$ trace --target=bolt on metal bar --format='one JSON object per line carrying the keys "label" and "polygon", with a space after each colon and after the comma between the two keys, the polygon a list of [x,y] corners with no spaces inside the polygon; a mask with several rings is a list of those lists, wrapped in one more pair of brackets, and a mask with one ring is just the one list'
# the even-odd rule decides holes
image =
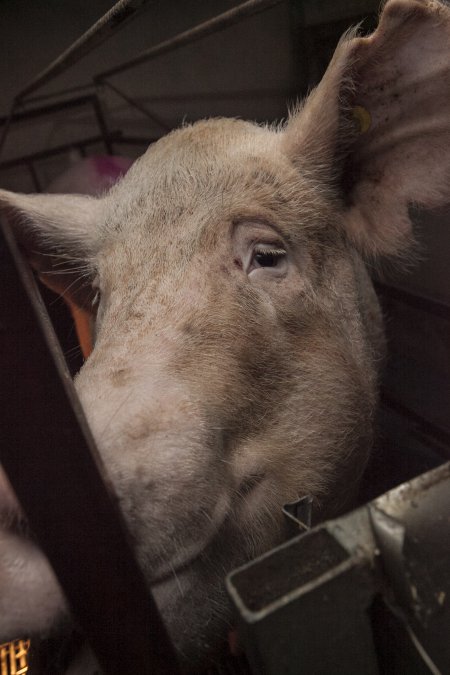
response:
{"label": "bolt on metal bar", "polygon": [[76,63],[93,49],[106,40],[120,27],[124,26],[126,22],[136,15],[139,10],[151,0],[120,0],[95,23],[78,39],[55,60],[27,84],[15,97],[16,101],[22,100],[30,94],[43,86],[65,71]]}
{"label": "bolt on metal bar", "polygon": [[174,651],[146,582],[133,554],[126,528],[114,494],[108,488],[102,463],[86,422],[54,333],[30,272],[23,262],[9,227],[4,223],[0,228],[0,369],[3,377],[0,392],[0,459],[27,517],[31,529],[53,568],[69,603],[75,620],[84,632],[105,675],[121,675],[125,672],[176,675],[179,671]]}
{"label": "bolt on metal bar", "polygon": [[215,33],[226,29],[236,24],[240,21],[251,16],[255,15],[281,3],[286,0],[249,0],[237,6],[189,29],[142,52],[137,56],[122,64],[101,73],[93,79],[99,82],[105,79],[150,60],[189,44]]}

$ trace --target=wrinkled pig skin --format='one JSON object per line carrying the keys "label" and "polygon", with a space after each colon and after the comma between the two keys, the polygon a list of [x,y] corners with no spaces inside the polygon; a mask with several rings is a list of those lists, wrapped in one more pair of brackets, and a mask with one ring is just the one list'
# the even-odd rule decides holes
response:
{"label": "wrinkled pig skin", "polygon": [[[222,583],[227,572],[283,540],[282,504],[311,493],[315,511],[324,518],[350,506],[370,450],[379,369],[385,347],[380,312],[363,260],[372,262],[382,256],[405,257],[412,243],[409,203],[432,207],[450,201],[450,13],[447,4],[431,0],[389,0],[384,6],[377,31],[366,39],[349,32],[342,40],[320,85],[282,126],[262,126],[238,120],[212,119],[185,126],[156,141],[112,189],[98,197],[75,195],[16,195],[1,190],[0,200],[21,245],[44,282],[57,282],[75,304],[89,308],[95,321],[95,347],[74,382],[106,470],[114,486],[141,564],[182,662],[193,670],[224,641],[232,619]],[[4,515],[0,539],[0,640],[47,630],[68,614],[62,592],[38,548],[12,527],[20,509],[5,478],[0,479],[0,508]],[[61,253],[67,267],[65,275],[51,274],[61,270]]]}

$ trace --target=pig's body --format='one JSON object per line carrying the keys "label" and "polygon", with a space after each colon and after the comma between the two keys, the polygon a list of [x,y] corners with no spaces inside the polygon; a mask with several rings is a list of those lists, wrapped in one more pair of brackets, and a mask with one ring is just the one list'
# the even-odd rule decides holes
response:
{"label": "pig's body", "polygon": [[[343,41],[321,86],[283,128],[273,129],[235,120],[210,120],[180,129],[154,144],[105,197],[1,195],[17,225],[18,237],[45,281],[49,258],[40,257],[39,246],[52,245],[55,259],[62,248],[84,263],[88,290],[71,286],[74,303],[94,299],[96,346],[76,379],[76,387],[108,473],[113,482],[136,545],[136,552],[182,659],[195,665],[223,639],[229,619],[222,581],[226,571],[279,542],[283,535],[281,505],[307,493],[314,496],[315,509],[324,515],[336,512],[350,502],[369,453],[377,394],[377,373],[383,350],[380,312],[360,254],[400,253],[408,244],[408,202],[414,198],[428,206],[448,199],[441,180],[449,165],[448,153],[441,153],[438,190],[428,154],[424,152],[422,185],[411,196],[397,175],[407,175],[411,165],[398,165],[399,159],[421,151],[421,137],[410,133],[421,119],[419,106],[407,115],[417,114],[405,131],[400,114],[396,137],[392,136],[392,121],[380,114],[366,80],[378,89],[384,82],[378,72],[367,74],[371,58],[380,70],[395,44],[403,65],[402,47],[434,27],[441,65],[434,76],[434,58],[422,59],[419,75],[409,61],[395,82],[402,97],[411,77],[434,80],[438,105],[448,62],[443,62],[438,36],[450,37],[448,10],[441,4],[393,0],[387,4],[380,29],[368,40]],[[9,541],[8,553],[0,546],[0,570],[9,583],[6,595],[0,595],[0,637],[48,627],[65,613],[64,601],[40,553]],[[46,577],[46,590],[35,589],[47,598],[28,613],[18,599],[39,574]],[[439,152],[450,131],[438,120],[427,125],[428,152]],[[361,135],[349,113],[356,104],[370,107],[372,128]],[[402,188],[387,221],[386,208],[397,185]],[[14,510],[13,496],[4,489],[3,504]],[[360,92],[356,66],[367,73]],[[25,579],[15,573],[22,564],[29,572]],[[58,280],[66,285],[74,279],[67,273]]]}

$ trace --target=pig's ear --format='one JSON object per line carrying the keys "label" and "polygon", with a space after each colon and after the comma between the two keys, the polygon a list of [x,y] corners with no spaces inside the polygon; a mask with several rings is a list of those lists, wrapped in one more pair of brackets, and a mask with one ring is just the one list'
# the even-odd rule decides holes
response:
{"label": "pig's ear", "polygon": [[431,208],[450,202],[450,6],[438,0],[389,0],[384,6],[378,27],[370,37],[362,38],[349,34],[343,38],[321,83],[288,122],[284,138],[285,148],[296,162],[338,192],[344,209],[344,223],[349,237],[362,252],[370,254],[399,254],[412,238],[408,208],[412,203]]}
{"label": "pig's ear", "polygon": [[0,210],[12,228],[19,245],[43,282],[53,290],[64,295],[73,302],[81,306],[85,304],[87,287],[84,281],[89,272],[90,262],[97,246],[100,219],[102,215],[103,205],[100,199],[80,195],[20,194],[0,190]]}

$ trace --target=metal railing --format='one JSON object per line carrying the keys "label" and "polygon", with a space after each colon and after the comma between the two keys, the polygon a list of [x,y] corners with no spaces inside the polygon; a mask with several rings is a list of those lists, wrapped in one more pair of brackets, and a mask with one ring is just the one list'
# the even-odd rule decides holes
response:
{"label": "metal railing", "polygon": [[105,674],[122,674],[126,671],[144,673],[178,673],[178,668],[173,649],[141,570],[136,563],[122,515],[105,479],[102,464],[79,403],[62,354],[29,270],[22,260],[8,225],[3,222],[0,239],[0,306],[1,328],[0,367],[3,385],[0,389],[0,459],[27,517],[32,531],[53,568],[64,591],[75,619],[84,632]]}

